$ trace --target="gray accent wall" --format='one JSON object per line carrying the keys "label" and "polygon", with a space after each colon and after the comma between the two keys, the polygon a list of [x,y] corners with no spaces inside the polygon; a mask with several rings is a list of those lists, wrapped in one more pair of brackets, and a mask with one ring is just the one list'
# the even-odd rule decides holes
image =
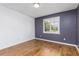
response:
{"label": "gray accent wall", "polygon": [[79,7],[78,5],[77,12],[77,43],[75,44],[79,45]]}
{"label": "gray accent wall", "polygon": [[[75,31],[77,31],[76,27],[76,23],[77,21],[76,20],[77,16],[77,12],[76,11],[78,10],[74,9],[76,10],[72,10],[59,13],[48,15],[36,18],[35,19],[35,37],[38,38],[43,38],[44,39],[56,41],[63,42],[71,44],[76,44],[77,40],[76,41],[77,37],[77,32]],[[60,34],[51,34],[43,33],[43,19],[54,17],[56,16],[60,16]],[[65,37],[66,40],[64,40]]]}

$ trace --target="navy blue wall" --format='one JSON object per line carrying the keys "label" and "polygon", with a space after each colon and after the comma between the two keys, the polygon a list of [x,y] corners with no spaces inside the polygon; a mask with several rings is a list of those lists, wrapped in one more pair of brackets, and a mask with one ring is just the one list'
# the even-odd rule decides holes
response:
{"label": "navy blue wall", "polygon": [[77,45],[79,45],[79,7],[78,5],[77,12]]}
{"label": "navy blue wall", "polygon": [[[35,18],[35,34],[36,38],[42,38],[50,40],[63,42],[72,44],[76,44],[76,40],[77,38],[76,35],[77,37],[76,29],[77,31],[76,26],[76,20],[77,16],[76,18],[77,15],[76,10],[77,12],[76,8],[75,10],[72,10],[59,13],[49,15],[41,17]],[[60,32],[62,32],[58,35],[59,34],[49,34],[43,33],[43,19],[53,17],[55,16],[60,16]],[[66,40],[62,40],[65,38],[66,38]]]}

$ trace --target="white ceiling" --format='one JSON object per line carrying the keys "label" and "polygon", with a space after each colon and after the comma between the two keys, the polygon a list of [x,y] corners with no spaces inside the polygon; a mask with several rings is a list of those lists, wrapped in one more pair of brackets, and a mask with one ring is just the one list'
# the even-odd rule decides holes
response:
{"label": "white ceiling", "polygon": [[1,5],[5,6],[6,7],[17,11],[30,16],[35,18],[38,17],[42,16],[56,13],[70,10],[77,8],[78,4],[76,3],[40,3],[40,7],[38,8],[34,8],[32,3],[5,3],[3,4],[4,3],[0,4]]}

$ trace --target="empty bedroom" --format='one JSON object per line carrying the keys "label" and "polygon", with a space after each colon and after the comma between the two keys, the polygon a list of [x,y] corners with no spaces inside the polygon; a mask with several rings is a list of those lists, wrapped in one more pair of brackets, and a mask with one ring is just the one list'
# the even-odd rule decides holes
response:
{"label": "empty bedroom", "polygon": [[79,4],[77,3],[0,3],[0,56],[79,56]]}

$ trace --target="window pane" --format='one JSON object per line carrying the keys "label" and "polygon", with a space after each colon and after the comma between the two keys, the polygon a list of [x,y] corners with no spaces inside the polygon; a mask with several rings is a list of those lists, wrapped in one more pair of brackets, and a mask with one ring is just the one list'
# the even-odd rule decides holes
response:
{"label": "window pane", "polygon": [[51,23],[51,32],[57,32],[58,30],[58,26],[56,25],[52,25]]}
{"label": "window pane", "polygon": [[45,31],[48,32],[50,31],[50,22],[46,21],[44,23],[45,27]]}

